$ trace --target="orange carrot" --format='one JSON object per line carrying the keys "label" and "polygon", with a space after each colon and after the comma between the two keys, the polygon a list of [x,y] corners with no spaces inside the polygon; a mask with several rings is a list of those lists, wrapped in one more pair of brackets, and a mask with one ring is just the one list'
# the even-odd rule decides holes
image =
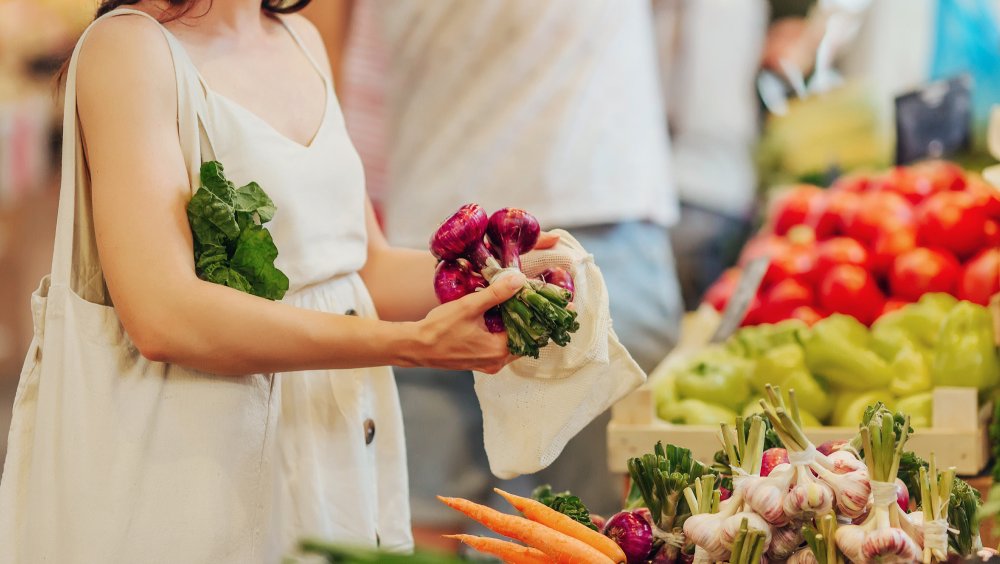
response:
{"label": "orange carrot", "polygon": [[438,499],[450,507],[461,512],[497,533],[522,542],[545,553],[556,564],[608,564],[613,561],[587,544],[540,524],[521,517],[505,514],[488,507],[480,505],[464,499],[438,496]]}
{"label": "orange carrot", "polygon": [[557,531],[581,541],[596,549],[617,563],[624,563],[627,559],[623,551],[616,542],[604,535],[593,530],[568,516],[553,509],[535,500],[514,495],[494,487],[495,492],[504,497],[510,504],[527,518],[538,523],[545,525]]}
{"label": "orange carrot", "polygon": [[493,555],[501,559],[507,564],[548,564],[552,561],[546,554],[536,549],[506,541],[492,538],[461,534],[454,535],[443,535],[447,538],[457,539],[480,552]]}

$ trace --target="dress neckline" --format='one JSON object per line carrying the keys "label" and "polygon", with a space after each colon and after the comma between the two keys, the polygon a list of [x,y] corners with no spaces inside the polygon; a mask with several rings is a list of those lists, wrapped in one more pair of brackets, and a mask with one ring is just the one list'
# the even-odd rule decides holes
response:
{"label": "dress neckline", "polygon": [[275,16],[282,26],[291,37],[293,41],[319,76],[324,86],[324,109],[320,120],[308,142],[304,144],[292,138],[280,131],[271,123],[259,115],[233,99],[214,90],[209,84],[195,64],[183,43],[167,27],[160,24],[170,41],[176,43],[176,49],[181,53],[196,75],[204,90],[206,97],[211,97],[225,104],[246,116],[261,126],[271,134],[285,143],[301,150],[309,150],[317,146],[317,142],[326,131],[334,96],[331,82],[318,63],[305,46],[296,32],[281,17]]}

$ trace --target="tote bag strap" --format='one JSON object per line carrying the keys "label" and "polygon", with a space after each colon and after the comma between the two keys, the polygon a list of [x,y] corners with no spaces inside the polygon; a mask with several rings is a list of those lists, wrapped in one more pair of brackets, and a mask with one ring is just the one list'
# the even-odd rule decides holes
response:
{"label": "tote bag strap", "polygon": [[[63,121],[62,172],[54,248],[51,271],[51,284],[71,286],[75,274],[82,273],[95,278],[102,275],[93,240],[92,218],[88,195],[89,176],[84,167],[84,154],[78,119],[76,86],[79,53],[91,29],[103,19],[128,14],[138,15],[156,22],[163,32],[173,59],[177,89],[177,116],[179,140],[191,184],[192,192],[200,186],[199,171],[203,159],[210,160],[215,157],[207,125],[207,86],[178,40],[154,18],[145,12],[121,8],[101,16],[83,32],[71,56],[67,73]],[[81,243],[74,249],[75,240]]]}

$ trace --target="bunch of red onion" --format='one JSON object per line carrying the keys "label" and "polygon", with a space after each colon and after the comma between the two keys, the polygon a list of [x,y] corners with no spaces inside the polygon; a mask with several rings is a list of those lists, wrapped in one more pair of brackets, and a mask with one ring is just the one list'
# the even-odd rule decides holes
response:
{"label": "bunch of red onion", "polygon": [[[505,207],[488,217],[482,207],[476,204],[467,204],[442,223],[430,240],[430,251],[440,261],[435,276],[435,289],[438,299],[443,303],[455,300],[490,284],[508,272],[521,270],[521,255],[533,249],[541,232],[538,222],[531,214],[519,209]],[[513,355],[537,357],[540,349],[551,340],[562,347],[570,342],[570,335],[579,328],[575,312],[568,308],[573,296],[573,280],[563,269],[549,269],[538,279],[528,279],[524,287],[513,297],[486,314],[486,326],[492,332],[506,331],[509,349]]]}

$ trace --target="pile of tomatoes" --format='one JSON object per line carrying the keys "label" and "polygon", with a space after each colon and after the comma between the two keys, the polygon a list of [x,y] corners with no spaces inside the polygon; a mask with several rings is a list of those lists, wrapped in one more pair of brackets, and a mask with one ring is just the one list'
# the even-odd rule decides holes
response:
{"label": "pile of tomatoes", "polygon": [[965,300],[985,305],[993,294],[1000,292],[1000,190],[948,161],[929,161],[876,174],[860,173],[842,177],[828,189],[800,184],[780,193],[769,207],[764,227],[744,247],[738,265],[725,272],[706,293],[703,301],[722,311],[739,279],[742,266],[752,259],[766,255],[772,258],[761,285],[743,324],[773,323],[794,317],[812,323],[832,313],[848,314],[869,325],[882,314],[917,300],[926,292],[946,292]]}

